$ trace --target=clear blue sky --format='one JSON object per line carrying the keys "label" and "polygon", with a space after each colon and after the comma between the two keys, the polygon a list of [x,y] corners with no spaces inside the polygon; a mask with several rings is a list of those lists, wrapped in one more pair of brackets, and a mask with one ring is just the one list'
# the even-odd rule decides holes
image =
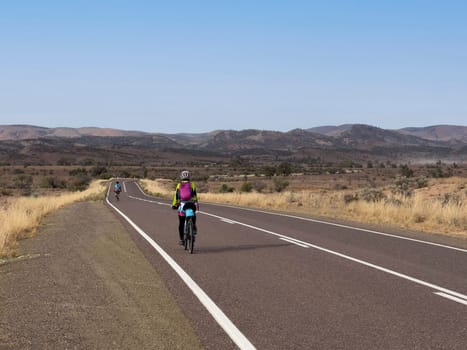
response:
{"label": "clear blue sky", "polygon": [[203,132],[221,129],[261,129],[287,131],[291,129],[350,123],[363,123],[390,129],[440,124],[467,125],[467,1],[436,0],[298,1],[258,1],[252,0],[182,1],[118,0],[100,1],[0,0],[0,124],[28,124],[50,127],[72,127],[95,126],[154,132]]}

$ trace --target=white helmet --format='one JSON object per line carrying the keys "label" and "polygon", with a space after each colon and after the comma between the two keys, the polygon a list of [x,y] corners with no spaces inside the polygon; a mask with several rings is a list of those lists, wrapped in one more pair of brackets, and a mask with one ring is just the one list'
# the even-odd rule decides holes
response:
{"label": "white helmet", "polygon": [[187,170],[183,170],[180,174],[180,179],[183,180],[188,180],[190,177],[190,172]]}

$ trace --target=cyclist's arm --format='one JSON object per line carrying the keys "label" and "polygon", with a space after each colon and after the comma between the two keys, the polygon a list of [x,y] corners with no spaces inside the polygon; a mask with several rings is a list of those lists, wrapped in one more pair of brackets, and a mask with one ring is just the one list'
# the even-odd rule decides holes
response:
{"label": "cyclist's arm", "polygon": [[180,184],[177,184],[175,192],[173,198],[172,203],[172,207],[174,206],[178,206],[179,200],[179,190]]}
{"label": "cyclist's arm", "polygon": [[196,203],[198,202],[197,193],[197,191],[195,183],[192,182],[191,185],[191,191],[192,197],[191,195],[191,200]]}

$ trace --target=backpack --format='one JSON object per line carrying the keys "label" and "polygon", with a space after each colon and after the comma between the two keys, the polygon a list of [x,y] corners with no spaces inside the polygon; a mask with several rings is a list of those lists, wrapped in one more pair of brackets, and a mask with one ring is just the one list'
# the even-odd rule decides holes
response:
{"label": "backpack", "polygon": [[180,199],[183,201],[187,201],[191,200],[192,196],[192,191],[191,184],[188,180],[187,182],[181,182],[179,189]]}

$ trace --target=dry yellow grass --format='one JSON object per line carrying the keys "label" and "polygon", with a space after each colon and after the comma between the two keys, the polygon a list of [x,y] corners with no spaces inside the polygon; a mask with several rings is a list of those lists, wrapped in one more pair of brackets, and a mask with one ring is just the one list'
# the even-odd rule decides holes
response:
{"label": "dry yellow grass", "polygon": [[[431,180],[427,187],[417,190],[409,197],[389,194],[386,200],[370,202],[364,200],[352,201],[347,204],[343,197],[350,191],[323,191],[315,190],[287,191],[279,193],[203,193],[199,194],[200,201],[235,205],[259,208],[268,208],[275,210],[351,220],[358,222],[384,225],[433,233],[438,233],[467,238],[467,179],[454,177],[446,179]],[[170,180],[143,180],[143,186],[148,192],[169,198],[172,196],[175,183]]]}
{"label": "dry yellow grass", "polygon": [[62,194],[57,196],[47,196],[35,198],[31,197],[22,197],[10,199],[1,209],[0,214],[0,256],[14,256],[15,252],[16,240],[33,235],[42,218],[46,215],[62,207],[67,204],[78,201],[102,198],[106,188],[104,181],[94,181],[86,191]]}
{"label": "dry yellow grass", "polygon": [[175,182],[171,180],[164,179],[160,179],[152,180],[142,179],[140,183],[144,190],[154,195],[168,198],[172,196],[175,189]]}

